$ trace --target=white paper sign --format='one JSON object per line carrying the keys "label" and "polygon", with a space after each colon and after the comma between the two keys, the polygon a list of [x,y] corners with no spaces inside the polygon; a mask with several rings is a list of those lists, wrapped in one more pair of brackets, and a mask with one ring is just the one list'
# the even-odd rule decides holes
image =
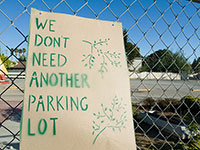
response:
{"label": "white paper sign", "polygon": [[21,136],[20,150],[115,150],[136,150],[133,124],[129,82],[127,66],[123,40],[122,27],[121,23],[95,20],[62,14],[44,12],[33,9],[31,10],[30,31],[25,87],[25,90]]}

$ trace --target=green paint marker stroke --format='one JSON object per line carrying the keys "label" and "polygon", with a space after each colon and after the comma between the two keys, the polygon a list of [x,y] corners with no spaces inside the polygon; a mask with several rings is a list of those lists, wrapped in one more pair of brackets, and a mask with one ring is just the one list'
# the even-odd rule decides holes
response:
{"label": "green paint marker stroke", "polygon": [[106,131],[110,129],[111,130],[114,132],[119,131],[120,133],[122,129],[127,127],[126,126],[125,124],[127,121],[127,115],[126,108],[126,104],[124,104],[122,98],[120,100],[116,95],[115,98],[112,100],[111,105],[110,107],[107,107],[102,104],[101,105],[101,111],[97,112],[98,113],[93,113],[93,115],[95,118],[92,122],[92,130],[93,128],[92,134],[94,137],[94,139],[92,143],[94,145],[99,137],[101,135]]}
{"label": "green paint marker stroke", "polygon": [[98,71],[101,75],[102,77],[102,79],[105,72],[108,72],[108,66],[109,64],[116,67],[121,67],[121,63],[120,59],[121,53],[111,52],[108,50],[106,50],[106,49],[108,45],[109,40],[110,42],[110,38],[106,38],[105,40],[99,39],[99,41],[97,41],[91,42],[86,40],[82,40],[83,43],[89,44],[90,47],[89,52],[91,53],[87,54],[83,54],[83,57],[82,62],[86,63],[84,65],[84,66],[90,68],[88,69],[92,69],[94,66],[97,59],[99,59],[101,60],[96,62],[100,62],[100,63],[96,65],[98,65],[100,66]]}

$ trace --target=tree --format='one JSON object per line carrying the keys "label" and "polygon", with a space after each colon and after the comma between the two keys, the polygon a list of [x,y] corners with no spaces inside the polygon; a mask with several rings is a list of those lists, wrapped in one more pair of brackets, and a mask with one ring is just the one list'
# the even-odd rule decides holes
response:
{"label": "tree", "polygon": [[10,50],[11,54],[13,54],[14,50],[12,47]]}
{"label": "tree", "polygon": [[[19,58],[20,61],[22,61],[26,60],[25,55],[26,49],[25,48],[21,49],[15,49],[11,48],[11,53],[15,52],[15,56]],[[18,56],[18,54],[19,54],[19,55]]]}
{"label": "tree", "polygon": [[15,49],[15,54],[17,58],[18,53],[18,49]]}
{"label": "tree", "polygon": [[132,44],[132,43],[128,41],[128,33],[126,29],[123,30],[124,42],[125,52],[126,52],[128,64],[130,65],[132,64],[135,57],[141,57],[140,50],[137,46],[136,44]]}
{"label": "tree", "polygon": [[22,50],[22,56],[19,57],[19,60],[22,61],[26,61],[26,59],[25,55],[26,49],[24,47]]}
{"label": "tree", "polygon": [[191,68],[184,56],[179,54],[178,52],[174,53],[173,54],[170,50],[164,49],[163,50],[159,50],[153,53],[145,58],[144,59],[143,64],[141,70],[142,71],[146,71],[151,72],[149,71],[158,72],[169,72],[178,73],[184,71],[190,71],[191,69]]}
{"label": "tree", "polygon": [[169,69],[170,65],[170,64],[174,63],[172,62],[173,60],[173,56],[171,51],[164,49],[163,50],[159,50],[153,53],[145,58],[144,59],[141,71],[146,71],[151,72],[149,71],[158,72],[165,72],[168,67]]}
{"label": "tree", "polygon": [[20,58],[23,51],[22,50],[22,49],[17,50],[19,51],[19,58]]}
{"label": "tree", "polygon": [[3,63],[6,68],[10,68],[14,63],[14,62],[8,59],[8,56],[4,56],[4,54],[0,54],[0,59],[1,59]]}
{"label": "tree", "polygon": [[187,0],[189,1],[196,2],[196,3],[200,3],[200,0]]}
{"label": "tree", "polygon": [[25,57],[25,55],[26,49],[24,47],[22,50],[23,54],[23,57]]}
{"label": "tree", "polygon": [[192,64],[192,68],[195,73],[199,73],[200,71],[200,56],[198,59],[194,59],[193,63]]}
{"label": "tree", "polygon": [[170,72],[176,72],[177,73],[181,71],[181,72],[184,71],[191,72],[192,68],[190,64],[188,63],[186,58],[182,55],[179,53],[177,52],[173,54],[174,57],[173,58],[175,61],[174,66],[173,64],[174,67],[172,71]]}

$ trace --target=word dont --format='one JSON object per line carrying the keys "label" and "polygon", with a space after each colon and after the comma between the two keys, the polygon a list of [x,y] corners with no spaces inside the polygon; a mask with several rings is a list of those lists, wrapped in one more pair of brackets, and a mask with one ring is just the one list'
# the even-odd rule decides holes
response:
{"label": "word dont", "polygon": [[67,40],[71,39],[68,37],[62,37],[64,36],[56,37],[47,36],[43,37],[42,35],[36,34],[35,37],[35,44],[33,45],[37,46],[37,47],[42,45],[46,47],[61,47],[61,46],[65,48],[67,47]]}

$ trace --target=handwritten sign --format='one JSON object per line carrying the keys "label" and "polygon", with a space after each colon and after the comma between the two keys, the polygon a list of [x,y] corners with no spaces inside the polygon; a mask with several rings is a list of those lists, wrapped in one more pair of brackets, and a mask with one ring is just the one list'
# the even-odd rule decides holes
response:
{"label": "handwritten sign", "polygon": [[129,81],[125,54],[123,40],[122,27],[121,23],[95,20],[62,14],[43,12],[32,8],[31,13],[27,68],[26,72],[25,91],[23,111],[20,150],[53,150],[57,149],[80,150],[136,150],[130,96]]}

